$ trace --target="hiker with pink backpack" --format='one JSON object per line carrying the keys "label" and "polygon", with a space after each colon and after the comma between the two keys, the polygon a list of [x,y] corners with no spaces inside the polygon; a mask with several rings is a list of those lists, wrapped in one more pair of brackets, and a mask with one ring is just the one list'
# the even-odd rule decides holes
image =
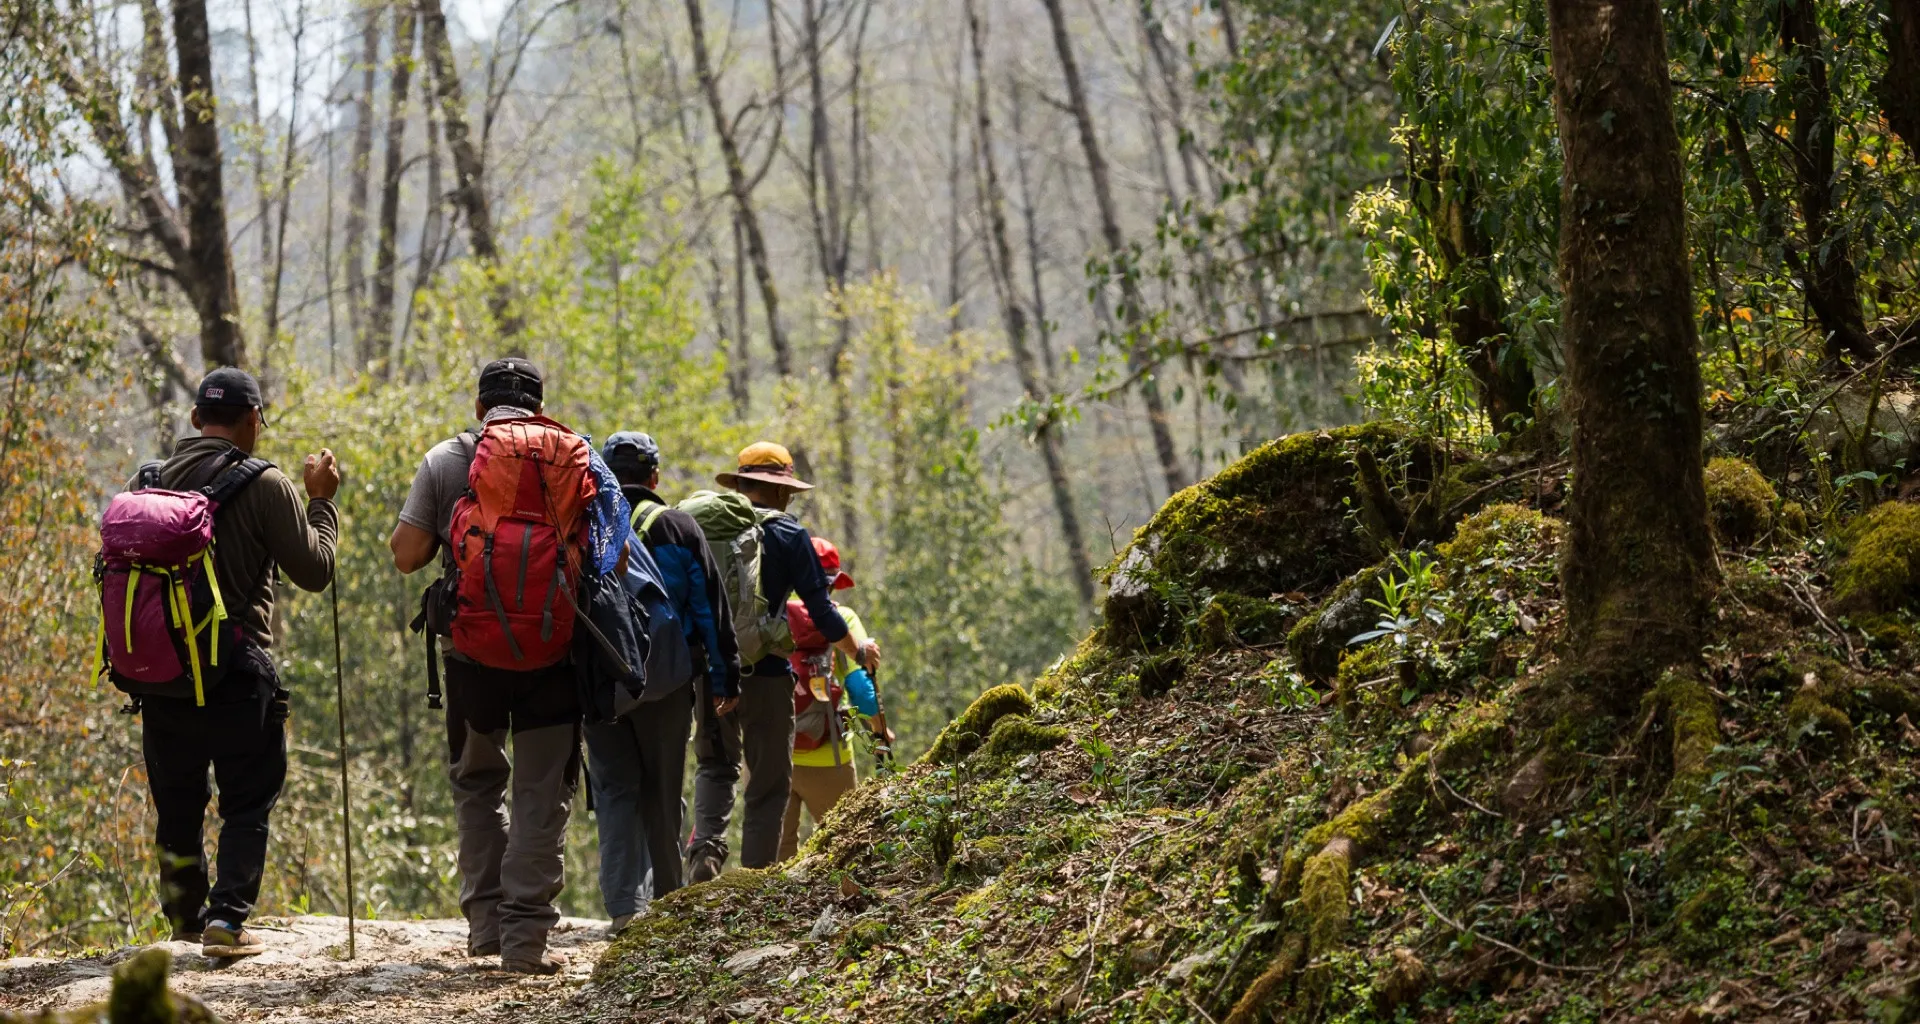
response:
{"label": "hiker with pink backpack", "polygon": [[[475,413],[481,424],[432,447],[419,467],[390,540],[396,569],[407,575],[441,557],[443,576],[427,589],[415,627],[428,638],[429,705],[440,706],[440,670],[444,668],[449,778],[456,807],[461,908],[469,924],[468,953],[476,957],[498,955],[503,970],[550,976],[565,967],[565,957],[548,949],[548,935],[560,917],[554,902],[564,886],[563,843],[581,768],[582,715],[599,695],[586,683],[599,646],[624,649],[618,674],[638,676],[646,659],[645,638],[631,628],[644,612],[623,621],[633,648],[609,641],[596,598],[626,599],[616,573],[631,533],[630,512],[613,475],[585,437],[543,415],[544,382],[538,367],[521,357],[488,362],[479,375]],[[439,637],[450,643],[441,660],[433,655]]]}
{"label": "hiker with pink backpack", "polygon": [[[287,474],[251,454],[265,424],[260,386],[246,371],[222,367],[207,374],[198,386],[191,421],[200,434],[180,440],[168,460],[146,464],[104,513],[95,575],[100,587],[102,616],[95,673],[129,696],[128,711],[142,720],[142,747],[162,860],[162,908],[176,941],[199,942],[209,957],[236,957],[262,953],[266,946],[244,926],[262,887],[270,817],[287,774],[286,731],[290,694],[279,685],[272,658],[275,572],[306,591],[322,591],[333,579],[338,518],[332,499],[340,482],[335,457],[326,448],[304,459],[304,502]],[[210,771],[218,786],[220,825],[214,878],[209,877],[202,846]]]}

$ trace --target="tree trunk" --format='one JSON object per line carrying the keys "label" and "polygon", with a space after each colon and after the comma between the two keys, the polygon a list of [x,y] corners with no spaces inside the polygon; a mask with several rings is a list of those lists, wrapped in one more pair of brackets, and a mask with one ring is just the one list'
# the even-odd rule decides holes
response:
{"label": "tree trunk", "polygon": [[1790,0],[1779,7],[1781,37],[1788,57],[1782,68],[1794,110],[1791,151],[1803,224],[1808,273],[1803,278],[1807,301],[1825,333],[1827,358],[1873,359],[1876,350],[1867,335],[1858,292],[1858,275],[1850,254],[1850,241],[1843,232],[1837,235],[1831,221],[1835,152],[1835,128],[1824,46],[1815,0]]}
{"label": "tree trunk", "polygon": [[1888,63],[1883,76],[1876,84],[1875,92],[1885,117],[1912,154],[1920,155],[1920,0],[1887,0],[1886,17],[1882,24]]}
{"label": "tree trunk", "polygon": [[1661,10],[1657,0],[1551,0],[1548,4],[1557,119],[1564,159],[1559,270],[1563,291],[1567,400],[1574,421],[1569,541],[1562,572],[1573,648],[1599,701],[1617,710],[1635,707],[1641,691],[1666,667],[1696,661],[1715,570],[1703,489],[1701,384],[1687,254],[1682,162],[1672,112]]}
{"label": "tree trunk", "polygon": [[1185,471],[1180,462],[1167,411],[1139,337],[1146,327],[1144,304],[1111,189],[1108,167],[1096,133],[1090,107],[1073,51],[1062,0],[1043,0],[1049,14],[1054,42],[1092,185],[1103,238],[1121,284],[1123,304],[1122,317],[1128,330],[1125,345],[1130,370],[1142,376],[1142,398],[1148,412],[1148,423],[1161,469],[1170,491],[1178,491],[1187,486]]}
{"label": "tree trunk", "polygon": [[215,83],[211,62],[210,30],[204,0],[177,0],[173,3],[178,86],[184,102],[179,134],[180,143],[173,153],[174,175],[187,235],[188,266],[183,269],[183,282],[194,304],[200,326],[202,360],[209,366],[244,366],[247,362],[246,344],[241,327],[226,217]]}
{"label": "tree trunk", "polygon": [[[809,143],[806,170],[808,205],[823,278],[829,291],[839,295],[845,287],[850,256],[849,232],[843,217],[842,190],[832,137],[822,50],[823,0],[803,0],[802,48],[808,76],[809,100]],[[829,352],[827,370],[832,397],[835,440],[834,481],[838,493],[842,542],[851,548],[859,548],[858,504],[853,498],[856,488],[850,371],[851,321],[842,315],[834,324],[835,338]]]}
{"label": "tree trunk", "polygon": [[[453,158],[457,184],[450,195],[465,216],[471,251],[494,272],[499,271],[500,255],[485,184],[484,163],[470,130],[458,71],[448,37],[446,19],[440,0],[418,0],[422,45],[434,79],[447,146]],[[519,354],[513,340],[524,327],[518,314],[512,310],[511,284],[502,275],[495,278],[488,305],[508,350]]]}
{"label": "tree trunk", "polygon": [[752,189],[733,131],[733,126],[726,113],[706,40],[702,0],[685,0],[697,77],[713,120],[737,214],[745,235],[748,254],[765,309],[770,343],[774,351],[776,368],[782,377],[791,377],[794,371],[793,356],[779,313],[779,298],[772,272],[765,239],[752,199]]}
{"label": "tree trunk", "polygon": [[1029,345],[1027,315],[1018,295],[1003,192],[994,155],[990,97],[986,72],[984,26],[974,0],[966,0],[965,8],[975,71],[975,115],[978,157],[983,175],[982,197],[990,236],[989,262],[1001,306],[1008,343],[1023,389],[1031,400],[1046,404],[1035,424],[1035,439],[1040,447],[1073,574],[1073,581],[1083,604],[1090,607],[1095,600],[1094,577],[1065,465],[1063,446],[1053,412],[1054,388]]}
{"label": "tree trunk", "polygon": [[275,201],[277,220],[273,234],[273,244],[265,300],[265,325],[266,331],[261,358],[263,377],[267,369],[266,364],[279,333],[283,284],[285,271],[285,245],[297,166],[296,156],[299,130],[300,96],[303,91],[300,70],[308,7],[303,0],[297,5],[291,52],[293,73],[288,122]]}
{"label": "tree trunk", "polygon": [[388,95],[389,109],[385,134],[385,146],[368,328],[359,360],[363,371],[383,380],[391,378],[398,223],[401,187],[406,165],[404,148],[412,91],[412,79],[419,24],[414,8],[402,5],[396,9]]}
{"label": "tree trunk", "polygon": [[362,12],[360,69],[361,87],[354,100],[354,126],[343,247],[349,326],[358,353],[364,353],[367,347],[366,337],[367,295],[365,245],[374,135],[373,108],[376,89],[383,6],[370,2]]}
{"label": "tree trunk", "polygon": [[1453,293],[1447,316],[1454,342],[1464,354],[1477,383],[1480,402],[1496,433],[1515,429],[1515,423],[1533,418],[1534,379],[1531,359],[1514,338],[1505,317],[1505,299],[1492,267],[1493,247],[1481,225],[1478,190],[1472,175],[1435,155],[1425,154],[1416,173],[1422,180],[1414,190],[1422,214],[1437,241],[1439,261],[1446,287]]}
{"label": "tree trunk", "polygon": [[444,209],[440,134],[427,76],[422,76],[421,87],[425,128],[426,185],[418,250],[406,310],[395,346],[393,360],[397,369],[404,369],[411,380],[420,362],[409,357],[407,346],[419,294],[428,286],[437,267],[442,240]]}

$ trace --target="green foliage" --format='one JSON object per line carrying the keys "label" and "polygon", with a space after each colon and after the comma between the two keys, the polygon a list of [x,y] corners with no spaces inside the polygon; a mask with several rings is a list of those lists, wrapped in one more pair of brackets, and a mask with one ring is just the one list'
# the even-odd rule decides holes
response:
{"label": "green foliage", "polygon": [[[977,341],[966,335],[947,333],[923,302],[906,296],[892,277],[883,276],[831,297],[830,316],[848,327],[847,374],[839,386],[815,373],[796,393],[795,430],[799,437],[847,437],[855,458],[843,478],[857,481],[853,490],[826,494],[818,502],[814,531],[840,542],[860,567],[879,566],[878,581],[850,594],[888,655],[880,683],[890,722],[901,734],[900,750],[908,757],[927,747],[967,698],[984,688],[1030,678],[1057,655],[1078,619],[1070,585],[1043,574],[1014,551],[1015,540],[1003,517],[1006,496],[988,467],[965,383],[980,359]],[[832,398],[837,386],[856,387],[863,397],[843,421]],[[880,535],[872,543],[852,541],[844,531],[855,521]],[[861,569],[863,582],[876,576]]]}

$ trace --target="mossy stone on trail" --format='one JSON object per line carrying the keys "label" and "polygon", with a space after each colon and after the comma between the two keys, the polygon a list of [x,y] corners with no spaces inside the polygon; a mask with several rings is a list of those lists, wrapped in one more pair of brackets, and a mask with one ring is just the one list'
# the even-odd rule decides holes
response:
{"label": "mossy stone on trail", "polygon": [[1042,752],[1058,746],[1068,738],[1068,731],[1064,727],[1036,724],[1023,714],[1003,716],[992,726],[986,745],[986,752],[989,756],[1008,759],[1030,753]]}
{"label": "mossy stone on trail", "polygon": [[1920,590],[1920,506],[1903,503],[1883,503],[1844,531],[1849,550],[1834,576],[1834,603],[1839,610],[1850,614],[1875,611],[1891,611],[1909,602]]}
{"label": "mossy stone on trail", "polygon": [[1776,525],[1779,497],[1774,488],[1753,464],[1741,459],[1720,457],[1706,463],[1704,481],[1710,522],[1716,537],[1722,544],[1737,548],[1750,546],[1772,532]]}
{"label": "mossy stone on trail", "polygon": [[1356,451],[1365,448],[1382,464],[1395,465],[1397,454],[1417,445],[1425,465],[1436,461],[1428,444],[1411,441],[1403,428],[1377,422],[1314,433],[1298,433],[1266,443],[1211,478],[1175,494],[1135,536],[1132,543],[1108,570],[1110,592],[1104,607],[1103,642],[1119,648],[1166,642],[1175,615],[1199,617],[1206,594],[1235,593],[1263,599],[1271,594],[1325,587],[1379,558],[1379,550],[1348,514],[1361,503],[1352,462]]}
{"label": "mossy stone on trail", "polygon": [[114,968],[112,987],[105,1003],[66,1011],[46,1011],[30,1016],[0,1012],[0,1024],[219,1024],[219,1019],[195,998],[170,992],[167,981],[173,959],[167,950],[155,946],[142,951]]}
{"label": "mossy stone on trail", "polygon": [[1503,548],[1531,547],[1543,544],[1550,547],[1558,544],[1564,525],[1561,521],[1523,505],[1504,503],[1489,506],[1462,520],[1451,538],[1437,546],[1435,550],[1440,562],[1452,573],[1473,573],[1484,559],[1497,556]]}
{"label": "mossy stone on trail", "polygon": [[933,763],[956,763],[985,743],[1000,719],[1010,715],[1030,715],[1035,708],[1031,697],[1018,685],[1006,684],[986,690],[957,718],[943,729],[926,755],[926,759]]}

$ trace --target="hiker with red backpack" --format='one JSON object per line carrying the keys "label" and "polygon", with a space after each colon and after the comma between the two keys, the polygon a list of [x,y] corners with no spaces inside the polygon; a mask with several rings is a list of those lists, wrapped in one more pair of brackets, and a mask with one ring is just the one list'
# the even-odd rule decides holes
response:
{"label": "hiker with red backpack", "polygon": [[[449,777],[456,807],[462,909],[469,925],[468,954],[477,957],[499,954],[504,970],[550,976],[566,965],[565,957],[546,948],[559,915],[554,902],[564,885],[563,842],[581,765],[582,692],[576,676],[576,632],[592,629],[579,600],[587,580],[611,570],[630,533],[624,499],[588,439],[542,415],[544,384],[538,367],[523,358],[502,358],[485,365],[479,377],[475,410],[481,425],[432,447],[419,467],[389,542],[397,570],[410,575],[442,553],[443,577],[427,590],[421,615],[429,635],[450,638],[444,655]],[[429,657],[430,703],[438,700],[438,667]]]}
{"label": "hiker with red backpack", "polygon": [[[207,374],[197,388],[191,421],[200,436],[180,439],[168,460],[144,465],[103,516],[95,574],[101,588],[102,621],[97,670],[131,698],[127,709],[142,718],[142,748],[162,859],[162,907],[176,941],[200,942],[205,956],[223,958],[264,953],[265,945],[244,927],[262,885],[271,816],[285,780],[289,693],[279,685],[272,658],[275,573],[308,591],[322,591],[333,579],[338,518],[332,499],[340,482],[335,457],[326,448],[304,459],[304,502],[286,473],[251,455],[265,422],[259,384],[245,371],[222,367]],[[210,769],[218,787],[221,824],[212,884],[202,846]]]}
{"label": "hiker with red backpack", "polygon": [[[586,725],[589,777],[599,838],[601,893],[614,936],[624,931],[652,899],[682,887],[681,844],[685,766],[696,701],[727,711],[737,701],[741,671],[736,639],[718,568],[697,521],[659,498],[660,448],[646,433],[621,431],[608,436],[601,452],[630,504],[635,541],[651,557],[670,606],[648,624],[655,650],[683,638],[690,656],[683,676],[649,669],[648,688],[660,695],[609,722]],[[661,633],[668,621],[679,626],[681,638]]]}
{"label": "hiker with red backpack", "polygon": [[[777,859],[784,861],[797,853],[802,809],[810,815],[816,827],[857,781],[847,701],[861,718],[882,751],[890,751],[896,737],[886,721],[872,674],[835,650],[815,627],[803,601],[789,600],[786,612],[796,650],[788,657],[794,675],[793,698],[795,717],[792,775]],[[811,541],[832,592],[854,588],[854,579],[842,570],[840,553],[834,543],[816,536]],[[857,645],[872,643],[860,618],[850,607],[834,602]]]}
{"label": "hiker with red backpack", "polygon": [[758,441],[739,452],[736,471],[718,474],[717,481],[734,493],[698,491],[678,505],[698,522],[719,569],[730,606],[743,673],[737,706],[726,712],[711,702],[697,708],[694,829],[688,845],[687,867],[689,882],[707,881],[721,873],[728,855],[725,837],[744,763],[746,774],[742,828],[741,865],[754,869],[772,865],[778,853],[780,828],[792,782],[793,674],[786,656],[794,649],[786,615],[788,598],[798,596],[825,641],[864,667],[877,667],[880,651],[875,643],[857,644],[830,599],[830,592],[807,530],[786,510],[795,496],[812,486],[798,479],[790,451],[781,445]]}

